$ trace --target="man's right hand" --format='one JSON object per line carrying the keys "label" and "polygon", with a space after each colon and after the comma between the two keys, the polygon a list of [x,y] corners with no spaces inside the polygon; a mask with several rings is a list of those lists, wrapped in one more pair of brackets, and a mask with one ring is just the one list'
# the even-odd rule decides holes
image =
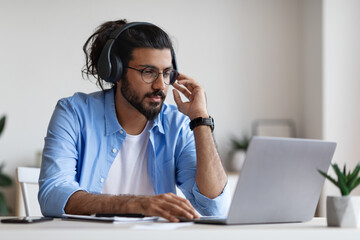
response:
{"label": "man's right hand", "polygon": [[121,195],[117,196],[109,195],[101,195],[93,194],[82,191],[78,191],[71,195],[65,207],[65,213],[70,214],[89,215],[97,213],[138,213],[143,214],[146,216],[157,216],[162,217],[172,222],[179,222],[178,217],[183,217],[188,219],[192,219],[200,217],[188,200],[171,193],[149,196],[143,196]]}
{"label": "man's right hand", "polygon": [[177,217],[183,217],[187,219],[192,219],[201,217],[199,215],[188,200],[180,197],[172,193],[168,193],[164,194],[151,196],[134,196],[134,201],[132,204],[129,200],[129,208],[130,212],[141,213],[147,216],[157,216],[162,217],[172,222],[177,222],[179,221]]}

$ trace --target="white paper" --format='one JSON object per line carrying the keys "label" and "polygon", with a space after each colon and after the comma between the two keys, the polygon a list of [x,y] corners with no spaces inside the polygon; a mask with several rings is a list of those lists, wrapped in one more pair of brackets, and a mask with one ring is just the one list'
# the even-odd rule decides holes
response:
{"label": "white paper", "polygon": [[172,230],[183,227],[185,227],[195,224],[192,222],[174,223],[166,222],[168,223],[157,223],[142,225],[136,225],[131,229],[138,230]]}
{"label": "white paper", "polygon": [[61,215],[65,218],[77,219],[82,220],[104,221],[107,222],[119,223],[124,222],[122,223],[141,222],[150,222],[157,221],[158,219],[158,217],[146,217],[142,218],[126,217],[116,217],[118,216],[110,217],[97,217],[93,215],[80,215],[66,214]]}

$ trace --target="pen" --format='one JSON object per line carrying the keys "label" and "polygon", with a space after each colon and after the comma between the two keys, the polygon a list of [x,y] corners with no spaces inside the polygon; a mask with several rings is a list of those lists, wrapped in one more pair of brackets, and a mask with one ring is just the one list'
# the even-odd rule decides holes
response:
{"label": "pen", "polygon": [[131,213],[119,214],[103,213],[96,213],[95,216],[98,217],[124,217],[139,218],[143,218],[146,216],[142,214]]}

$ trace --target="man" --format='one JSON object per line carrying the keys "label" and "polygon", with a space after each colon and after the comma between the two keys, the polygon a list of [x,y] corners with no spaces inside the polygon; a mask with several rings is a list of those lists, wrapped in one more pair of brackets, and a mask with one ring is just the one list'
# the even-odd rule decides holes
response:
{"label": "man", "polygon": [[[128,23],[124,20],[103,23],[85,44],[86,66],[85,73],[96,77],[103,91],[90,94],[77,93],[73,96],[59,101],[52,116],[45,140],[40,178],[39,202],[44,216],[60,216],[65,213],[72,214],[117,213],[139,213],[149,216],[160,216],[176,223],[181,216],[190,219],[199,217],[195,209],[202,215],[226,215],[230,199],[226,174],[222,166],[212,135],[213,123],[207,111],[204,89],[194,80],[176,71],[175,53],[168,35],[157,26],[147,23]],[[170,85],[174,86],[173,93],[177,107],[163,103]],[[187,199],[176,196],[176,185],[181,189]],[[104,91],[104,81],[110,82],[111,88]],[[187,102],[182,101],[179,91],[187,98]],[[189,126],[190,120],[192,131]]]}

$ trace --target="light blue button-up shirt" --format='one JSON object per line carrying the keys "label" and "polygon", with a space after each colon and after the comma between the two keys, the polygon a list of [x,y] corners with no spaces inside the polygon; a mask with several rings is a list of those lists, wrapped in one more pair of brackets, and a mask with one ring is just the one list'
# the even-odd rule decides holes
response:
{"label": "light blue button-up shirt", "polygon": [[[75,192],[81,190],[99,195],[108,175],[109,170],[126,137],[126,133],[117,120],[114,98],[114,89],[89,94],[77,93],[70,97],[59,100],[49,124],[43,154],[39,183],[40,187],[38,197],[43,216],[60,216],[65,213],[64,208],[69,197]],[[159,194],[171,192],[176,193],[176,184],[200,214],[222,216],[226,215],[229,208],[230,196],[227,184],[222,193],[214,199],[210,199],[200,193],[195,180],[196,166],[196,154],[194,137],[192,132],[189,128],[189,118],[177,110],[176,106],[164,104],[161,111],[150,129],[149,143],[148,170],[155,194]]]}

